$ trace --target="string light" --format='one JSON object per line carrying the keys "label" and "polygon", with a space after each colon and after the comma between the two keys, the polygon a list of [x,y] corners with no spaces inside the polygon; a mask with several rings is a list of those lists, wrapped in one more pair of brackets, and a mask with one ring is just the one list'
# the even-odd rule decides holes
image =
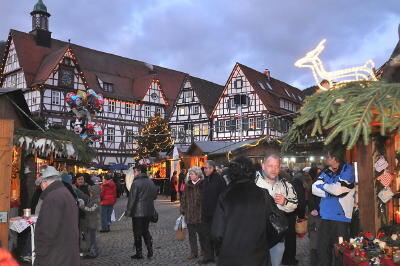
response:
{"label": "string light", "polygon": [[373,68],[376,66],[372,60],[367,60],[365,64],[361,66],[348,68],[343,69],[329,72],[325,70],[322,60],[318,57],[325,48],[326,39],[323,39],[317,46],[317,47],[307,53],[306,56],[296,61],[294,65],[299,68],[310,68],[312,72],[314,78],[318,86],[321,90],[325,91],[329,89],[321,85],[320,82],[325,79],[330,83],[331,87],[334,81],[338,84],[362,80],[370,80],[377,81]]}

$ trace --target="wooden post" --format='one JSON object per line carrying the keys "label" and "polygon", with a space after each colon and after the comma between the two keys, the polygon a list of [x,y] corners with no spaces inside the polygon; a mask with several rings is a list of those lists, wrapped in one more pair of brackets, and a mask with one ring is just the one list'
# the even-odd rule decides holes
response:
{"label": "wooden post", "polygon": [[[395,134],[390,134],[385,142],[386,158],[389,165],[387,169],[390,173],[394,174],[395,172],[396,161],[395,138]],[[393,199],[387,203],[387,208],[388,220],[389,222],[393,222],[394,214],[393,215],[394,210],[393,205],[393,201],[399,199]],[[392,191],[397,192],[396,180],[394,180],[391,185]]]}
{"label": "wooden post", "polygon": [[11,180],[12,158],[13,139],[14,121],[12,120],[0,120],[0,171],[1,175],[0,180],[0,212],[7,212],[7,222],[0,222],[0,240],[3,248],[8,249],[8,240],[9,232],[8,223],[10,207],[10,188]]}
{"label": "wooden post", "polygon": [[373,154],[373,144],[371,143],[366,146],[360,140],[356,147],[356,153],[355,160],[358,164],[359,192],[358,198],[359,200],[359,204],[360,220],[361,230],[365,232],[377,232],[380,226],[380,223],[377,210],[378,210],[378,204],[376,199],[376,195],[374,183]]}

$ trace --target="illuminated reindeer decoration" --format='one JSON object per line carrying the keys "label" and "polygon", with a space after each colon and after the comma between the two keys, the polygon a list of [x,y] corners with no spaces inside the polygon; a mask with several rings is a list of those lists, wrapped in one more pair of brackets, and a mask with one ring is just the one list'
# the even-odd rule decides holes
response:
{"label": "illuminated reindeer decoration", "polygon": [[[324,50],[325,46],[326,38],[318,44],[316,48],[307,53],[306,56],[300,59],[295,62],[295,66],[301,68],[307,67],[311,69],[315,80],[317,83],[320,89],[325,91],[332,86],[333,82],[340,83],[362,80],[377,80],[373,69],[375,65],[372,60],[368,60],[365,64],[361,66],[348,68],[340,70],[334,71],[329,72],[324,69],[323,63],[319,57],[320,53]],[[329,86],[326,87],[321,85],[321,80],[326,80],[329,82]]]}

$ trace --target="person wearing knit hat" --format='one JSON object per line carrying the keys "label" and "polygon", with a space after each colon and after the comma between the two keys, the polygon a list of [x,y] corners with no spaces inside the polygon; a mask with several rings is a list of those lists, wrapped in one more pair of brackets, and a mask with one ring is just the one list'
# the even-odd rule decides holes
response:
{"label": "person wearing knit hat", "polygon": [[43,191],[40,197],[42,202],[37,222],[35,228],[35,239],[34,237],[36,257],[33,265],[80,265],[79,250],[78,208],[75,199],[61,181],[60,173],[53,166],[43,166],[41,169],[41,176],[36,180],[36,184],[40,186]]}

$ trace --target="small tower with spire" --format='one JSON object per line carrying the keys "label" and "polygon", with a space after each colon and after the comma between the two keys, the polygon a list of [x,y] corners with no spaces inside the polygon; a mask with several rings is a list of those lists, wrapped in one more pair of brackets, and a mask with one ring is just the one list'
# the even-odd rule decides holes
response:
{"label": "small tower with spire", "polygon": [[50,47],[51,43],[51,33],[49,30],[49,18],[51,15],[47,12],[47,8],[43,2],[42,0],[38,0],[38,1],[34,6],[33,11],[30,13],[32,17],[32,30],[30,33],[34,35],[37,43],[38,45]]}

